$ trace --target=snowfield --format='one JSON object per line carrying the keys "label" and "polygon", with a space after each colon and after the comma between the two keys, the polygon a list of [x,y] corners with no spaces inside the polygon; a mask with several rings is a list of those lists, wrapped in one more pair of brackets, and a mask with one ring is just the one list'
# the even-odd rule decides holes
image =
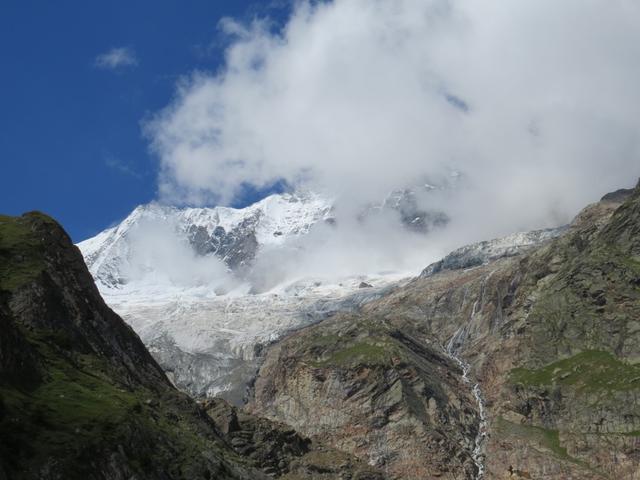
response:
{"label": "snowfield", "polygon": [[[288,332],[323,319],[337,311],[354,310],[365,302],[378,297],[402,280],[406,276],[389,274],[378,277],[361,277],[346,279],[340,284],[325,285],[319,280],[308,279],[291,284],[272,292],[257,294],[234,292],[219,296],[203,288],[190,290],[168,289],[164,291],[140,289],[101,290],[105,300],[136,331],[169,376],[178,387],[196,396],[220,395],[237,404],[242,402],[246,388],[255,374],[262,348]],[[373,286],[359,288],[363,281]]]}

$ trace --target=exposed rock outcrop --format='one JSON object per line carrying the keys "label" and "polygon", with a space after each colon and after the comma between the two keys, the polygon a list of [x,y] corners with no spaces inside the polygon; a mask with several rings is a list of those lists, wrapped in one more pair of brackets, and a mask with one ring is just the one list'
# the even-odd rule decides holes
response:
{"label": "exposed rock outcrop", "polygon": [[398,329],[383,317],[339,316],[293,335],[271,349],[255,385],[255,399],[249,408],[252,412],[285,422],[311,438],[323,439],[335,447],[357,455],[373,465],[383,469],[392,477],[410,479],[427,478],[435,471],[452,478],[470,478],[475,468],[472,453],[479,423],[475,415],[475,400],[463,381],[460,366],[446,355],[441,346],[428,340],[422,332],[408,328]]}
{"label": "exposed rock outcrop", "polygon": [[367,465],[353,456],[302,436],[289,426],[251,415],[238,408],[232,406],[222,399],[209,399],[203,404],[208,414],[214,421],[233,449],[250,463],[275,477],[291,480],[331,480],[335,479],[354,480],[383,480],[387,478],[378,470]]}

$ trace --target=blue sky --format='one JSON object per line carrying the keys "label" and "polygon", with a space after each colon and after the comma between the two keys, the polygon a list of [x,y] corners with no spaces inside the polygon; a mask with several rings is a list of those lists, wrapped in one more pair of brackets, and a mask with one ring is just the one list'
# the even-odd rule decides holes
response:
{"label": "blue sky", "polygon": [[[89,237],[127,215],[136,205],[154,200],[156,192],[156,160],[148,153],[148,144],[141,132],[141,121],[170,103],[178,77],[199,69],[214,71],[220,66],[224,43],[216,27],[223,16],[245,19],[264,14],[283,19],[286,10],[250,1],[85,1],[7,1],[0,3],[0,53],[2,59],[0,133],[0,157],[2,161],[0,213],[16,215],[34,209],[44,211],[59,220],[76,241]],[[135,58],[134,64],[113,68],[96,65],[96,58],[116,48],[126,48]],[[261,193],[247,192],[245,203]]]}

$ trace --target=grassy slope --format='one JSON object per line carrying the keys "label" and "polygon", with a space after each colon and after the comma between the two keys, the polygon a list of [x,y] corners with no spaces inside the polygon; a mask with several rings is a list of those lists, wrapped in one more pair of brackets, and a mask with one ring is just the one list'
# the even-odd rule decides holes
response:
{"label": "grassy slope", "polygon": [[[10,292],[30,281],[35,279],[44,268],[44,254],[42,246],[37,237],[34,236],[28,223],[16,218],[0,215],[0,290],[8,291]],[[34,214],[41,217],[45,221],[53,221],[41,214]]]}
{"label": "grassy slope", "polygon": [[511,381],[527,386],[552,386],[556,385],[571,386],[582,392],[604,390],[619,391],[640,389],[640,365],[627,363],[618,359],[608,352],[590,350],[549,364],[539,369],[528,369],[520,368],[512,370]]}

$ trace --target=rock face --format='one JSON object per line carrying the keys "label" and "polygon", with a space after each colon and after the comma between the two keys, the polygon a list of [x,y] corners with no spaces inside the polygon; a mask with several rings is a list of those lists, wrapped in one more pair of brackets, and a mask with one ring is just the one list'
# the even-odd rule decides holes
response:
{"label": "rock face", "polygon": [[421,233],[427,233],[432,230],[444,227],[450,220],[446,214],[440,211],[432,209],[428,210],[419,207],[417,197],[419,193],[425,194],[428,190],[421,192],[414,189],[403,189],[391,193],[378,208],[381,210],[395,211],[400,217],[401,222],[407,229]]}
{"label": "rock face", "polygon": [[222,399],[210,399],[204,402],[204,408],[235,451],[253,465],[261,468],[267,473],[278,478],[293,480],[299,479],[320,480],[340,479],[349,480],[386,480],[386,476],[353,456],[304,437],[288,426],[250,415],[243,411],[231,406]]}
{"label": "rock face", "polygon": [[256,382],[254,400],[249,409],[254,413],[285,422],[312,438],[328,439],[332,446],[357,455],[373,465],[383,469],[394,478],[427,478],[431,472],[438,471],[452,478],[468,478],[475,472],[471,454],[478,427],[472,395],[462,381],[460,367],[446,355],[440,345],[427,339],[423,332],[409,328],[399,329],[383,318],[375,316],[357,317],[339,315],[332,319],[293,335],[272,348]]}
{"label": "rock face", "polygon": [[[474,265],[434,270],[364,306],[356,313],[341,314],[298,332],[269,348],[257,379],[250,411],[295,426],[301,433],[363,458],[397,479],[455,478],[517,479],[640,479],[640,188],[612,195],[585,209],[563,233],[550,235],[547,242],[504,254],[490,255]],[[454,348],[455,354],[468,368],[469,383],[464,381],[461,366],[443,352],[446,345]],[[487,432],[474,456],[481,422],[480,404],[487,420]]]}

